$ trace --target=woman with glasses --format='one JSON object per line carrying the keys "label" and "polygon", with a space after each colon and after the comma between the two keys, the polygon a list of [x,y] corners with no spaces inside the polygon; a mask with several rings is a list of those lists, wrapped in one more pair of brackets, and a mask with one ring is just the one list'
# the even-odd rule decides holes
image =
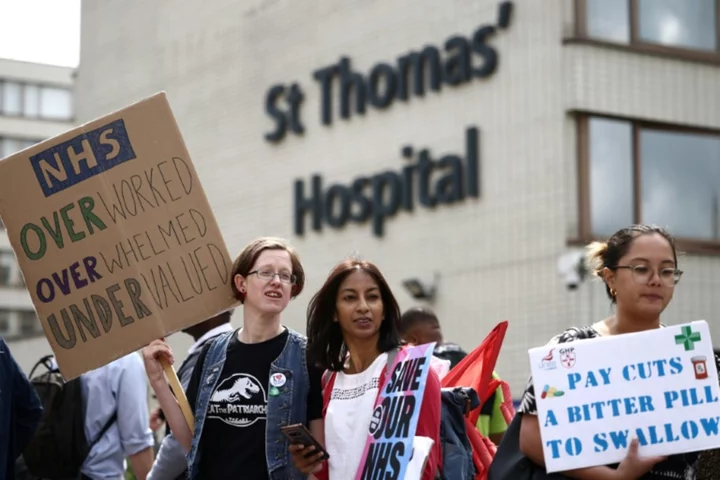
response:
{"label": "woman with glasses", "polygon": [[190,479],[199,478],[217,479],[236,478],[279,480],[307,478],[293,467],[288,450],[289,444],[279,430],[282,425],[305,424],[317,439],[323,442],[321,371],[308,367],[306,360],[306,338],[281,324],[281,314],[290,300],[302,292],[305,279],[303,268],[295,251],[282,240],[271,238],[260,238],[247,245],[233,264],[233,293],[243,305],[243,328],[219,336],[205,344],[195,367],[187,391],[187,396],[194,413],[194,433],[190,430],[170,390],[158,358],[164,357],[172,362],[172,353],[165,341],[153,341],[143,352],[148,376],[167,420],[178,441],[188,450],[188,470]]}
{"label": "woman with glasses", "polygon": [[[609,299],[615,306],[615,314],[593,325],[579,328],[574,326],[552,339],[549,344],[557,344],[592,338],[643,331],[662,327],[659,317],[672,299],[675,287],[683,272],[678,269],[677,256],[673,237],[665,230],[654,226],[635,225],[618,231],[606,242],[595,242],[588,247],[588,259],[594,274],[603,279]],[[638,452],[638,440],[634,439],[624,460],[618,465],[593,467],[562,472],[566,477],[580,479],[662,479],[677,478],[687,480],[699,479],[698,470],[711,465],[714,470],[717,466],[717,451],[674,455],[666,458],[652,457],[639,457]],[[544,461],[534,388],[530,379],[518,412],[522,417],[519,442],[519,447],[523,454],[537,465],[544,466]]]}

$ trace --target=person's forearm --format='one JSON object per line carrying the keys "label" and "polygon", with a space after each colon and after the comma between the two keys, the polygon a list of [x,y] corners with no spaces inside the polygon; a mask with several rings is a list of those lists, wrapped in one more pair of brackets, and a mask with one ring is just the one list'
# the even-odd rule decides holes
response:
{"label": "person's forearm", "polygon": [[167,421],[176,438],[185,450],[189,451],[192,440],[192,433],[189,426],[182,413],[182,411],[167,382],[163,382],[159,385],[151,384]]}
{"label": "person's forearm", "polygon": [[572,470],[561,472],[566,476],[579,480],[619,480],[617,470],[616,470],[606,466],[597,466],[588,468]]}
{"label": "person's forearm", "polygon": [[172,433],[164,437],[164,438],[158,451],[150,472],[148,476],[148,480],[176,479],[187,469],[186,453]]}
{"label": "person's forearm", "polygon": [[[611,468],[606,466],[598,466],[596,467],[592,467],[565,471],[561,472],[564,475],[571,478],[579,480],[618,480],[617,470]],[[542,451],[540,451],[540,456],[537,455],[538,452],[529,452],[525,454],[534,464],[545,467],[544,459],[542,455]]]}
{"label": "person's forearm", "polygon": [[134,474],[137,480],[145,480],[152,466],[153,460],[153,451],[152,447],[149,447],[135,454],[129,456],[129,460]]}

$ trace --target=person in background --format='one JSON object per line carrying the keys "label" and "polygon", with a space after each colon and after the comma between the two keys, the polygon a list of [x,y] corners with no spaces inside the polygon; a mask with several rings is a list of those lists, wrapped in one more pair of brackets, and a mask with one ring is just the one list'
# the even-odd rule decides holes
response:
{"label": "person in background", "polygon": [[34,435],[42,414],[42,406],[33,386],[16,362],[3,338],[0,336],[0,479],[13,479],[15,475],[15,464],[27,445]]}
{"label": "person in background", "polygon": [[[328,462],[320,462],[318,454],[300,445],[291,446],[294,462],[303,473],[313,473],[317,479],[344,480],[355,478],[366,443],[375,405],[386,376],[389,352],[396,352],[401,348],[400,325],[400,312],[396,299],[381,272],[370,262],[351,259],[337,265],[308,305],[308,361],[327,371],[324,400],[325,447],[329,455]],[[441,395],[439,377],[432,368],[428,373],[416,428],[416,439],[421,442],[420,437],[431,439],[434,443],[429,452],[421,480],[433,480],[441,464],[440,437]],[[423,457],[417,456],[416,461],[421,462]]]}
{"label": "person in background", "polygon": [[[442,341],[442,334],[439,323],[434,313],[427,309],[419,307],[415,307],[403,313],[400,320],[399,331],[403,342],[409,345],[419,345],[436,342],[436,349]],[[443,359],[434,354],[431,359],[431,366],[439,376],[441,381],[451,368],[451,360]]]}
{"label": "person in background", "polygon": [[321,371],[310,367],[306,359],[307,338],[281,324],[281,316],[291,299],[299,295],[304,288],[305,274],[298,255],[288,243],[281,239],[263,237],[250,242],[235,260],[232,270],[232,286],[227,291],[242,303],[243,325],[240,329],[219,335],[203,345],[187,389],[187,397],[194,415],[195,429],[191,431],[167,382],[159,358],[163,357],[172,364],[174,354],[163,340],[152,341],[143,351],[147,374],[169,425],[180,443],[187,451],[188,479],[222,479],[245,478],[255,480],[298,480],[306,478],[294,468],[290,460],[289,443],[280,430],[282,425],[299,424],[308,425],[310,432],[323,443]]}
{"label": "person in background", "polygon": [[[484,436],[490,439],[495,445],[499,446],[508,428],[508,424],[501,410],[501,407],[504,401],[504,395],[502,390],[502,386],[499,386],[481,407],[480,414],[475,428]],[[500,380],[499,376],[494,370],[491,378]]]}
{"label": "person in background", "polygon": [[448,361],[450,370],[461,361],[467,354],[459,345],[452,343],[445,343],[444,340],[441,326],[435,313],[429,309],[424,307],[414,307],[404,312],[401,319],[401,334],[404,341],[410,344],[418,345],[427,343],[436,342],[436,346],[434,352],[435,357]]}
{"label": "person in background", "polygon": [[[452,343],[444,343],[442,330],[439,320],[434,312],[427,308],[421,307],[414,307],[404,312],[401,319],[401,333],[405,341],[411,344],[420,344],[438,342],[434,351],[434,356],[448,362],[451,370],[468,354],[459,346]],[[482,406],[476,427],[479,432],[498,446],[501,442],[508,425],[500,408],[504,400],[504,396],[500,385]],[[493,379],[500,379],[497,372],[493,372]]]}
{"label": "person in background", "polygon": [[81,480],[120,480],[124,478],[124,464],[126,456],[137,480],[145,480],[153,462],[153,453],[154,439],[149,425],[148,396],[147,383],[141,357],[136,353],[132,353],[101,367],[82,375],[82,390],[86,405],[85,424],[85,432],[88,439],[95,439],[115,413],[116,419],[90,451],[81,469]]}
{"label": "person in background", "polygon": [[[179,368],[177,374],[183,388],[187,390],[194,368],[204,344],[221,334],[233,331],[230,322],[232,311],[227,311],[205,321],[182,330],[182,332],[192,336],[195,341],[188,351],[188,355]],[[186,458],[187,451],[180,444],[167,426],[166,432],[156,456],[153,466],[148,476],[148,480],[173,480],[186,478],[187,465]],[[159,428],[159,424],[164,419],[161,408],[157,407],[151,415],[151,427]]]}
{"label": "person in background", "polygon": [[450,369],[454,368],[455,366],[467,356],[467,352],[466,352],[458,345],[454,343],[441,343],[435,348],[434,355],[439,358],[446,360],[450,362]]}
{"label": "person in background", "polygon": [[[677,285],[683,273],[679,268],[674,238],[665,230],[656,226],[634,225],[615,232],[606,242],[594,242],[588,246],[588,261],[591,271],[604,282],[607,294],[615,309],[615,314],[590,326],[572,327],[551,339],[548,345],[552,345],[661,328],[660,316],[672,299]],[[717,479],[720,468],[718,450],[672,455],[668,457],[642,456],[638,454],[638,439],[634,438],[625,458],[620,464],[585,468],[562,472],[567,477],[578,479],[659,479],[676,478],[688,480]],[[544,467],[544,456],[539,424],[536,397],[531,377],[518,410],[521,420],[519,439],[519,450],[536,465]]]}

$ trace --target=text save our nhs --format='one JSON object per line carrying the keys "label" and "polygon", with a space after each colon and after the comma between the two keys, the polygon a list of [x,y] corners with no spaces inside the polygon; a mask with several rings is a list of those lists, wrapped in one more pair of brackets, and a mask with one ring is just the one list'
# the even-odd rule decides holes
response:
{"label": "text save our nhs", "polygon": [[63,142],[30,157],[30,161],[37,179],[46,198],[127,161],[135,159],[136,155],[129,140],[124,121],[120,119],[108,124]]}

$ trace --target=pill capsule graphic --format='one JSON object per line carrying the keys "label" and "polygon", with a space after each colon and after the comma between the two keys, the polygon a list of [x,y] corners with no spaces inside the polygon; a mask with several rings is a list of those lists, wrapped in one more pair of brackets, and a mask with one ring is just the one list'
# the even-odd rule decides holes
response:
{"label": "pill capsule graphic", "polygon": [[544,399],[545,399],[548,394],[549,386],[550,385],[545,385],[541,394],[541,398]]}

